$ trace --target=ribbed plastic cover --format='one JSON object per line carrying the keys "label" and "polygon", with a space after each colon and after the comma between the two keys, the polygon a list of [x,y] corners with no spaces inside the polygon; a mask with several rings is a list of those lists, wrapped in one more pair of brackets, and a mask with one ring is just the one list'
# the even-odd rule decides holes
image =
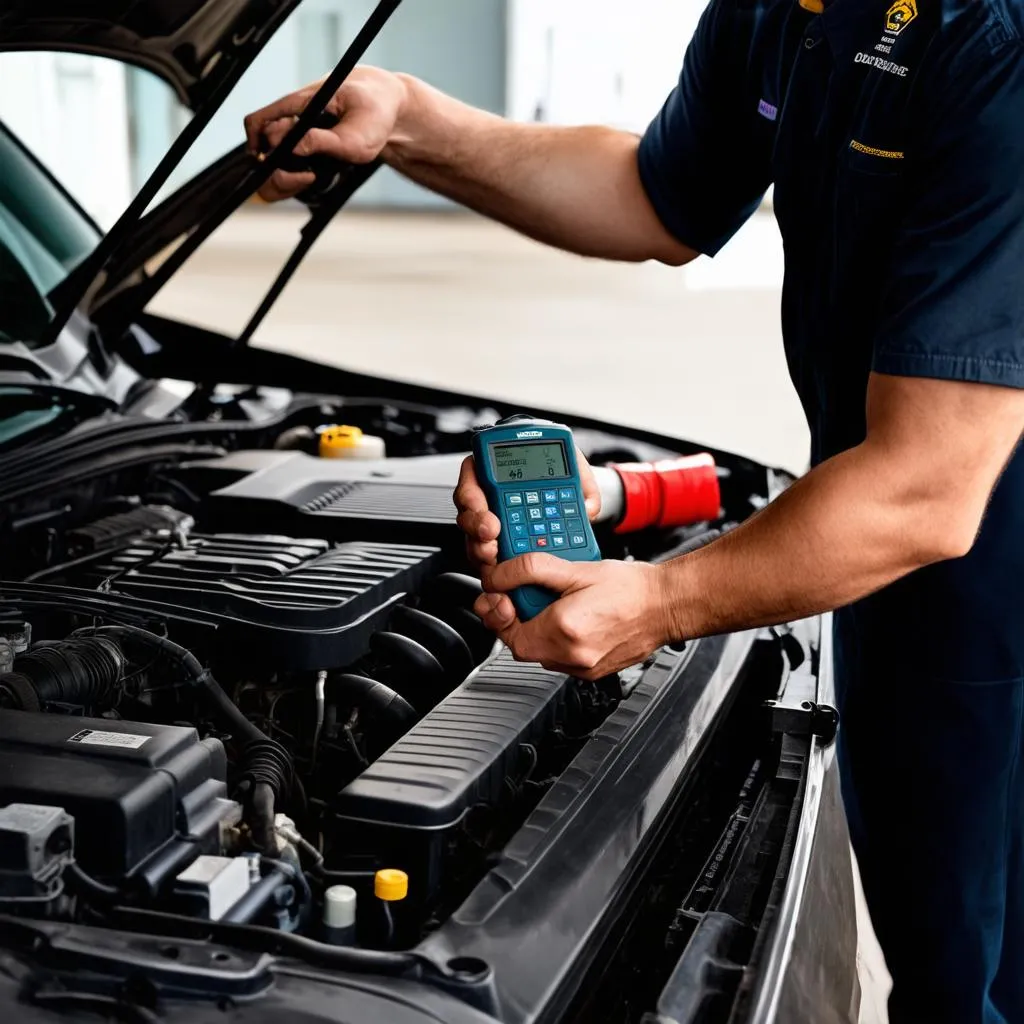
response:
{"label": "ribbed plastic cover", "polygon": [[469,808],[478,803],[498,804],[506,775],[513,774],[521,743],[528,743],[553,727],[569,679],[536,666],[518,664],[507,650],[444,700],[415,727],[342,792],[335,809],[342,818],[433,829],[454,825]]}

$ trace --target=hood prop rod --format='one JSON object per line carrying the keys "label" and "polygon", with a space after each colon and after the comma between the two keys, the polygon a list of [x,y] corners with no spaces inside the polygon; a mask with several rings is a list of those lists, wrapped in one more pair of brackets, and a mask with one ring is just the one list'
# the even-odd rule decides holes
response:
{"label": "hood prop rod", "polygon": [[368,165],[350,166],[344,179],[336,185],[312,211],[311,217],[301,229],[300,240],[243,331],[231,344],[232,351],[247,346],[292,278],[329,224],[362,185],[368,181],[382,164],[378,160]]}
{"label": "hood prop rod", "polygon": [[[403,0],[381,0],[338,64],[321,85],[280,145],[259,162],[253,157],[253,171],[212,212],[202,226],[182,241],[150,278],[138,286],[137,295],[133,300],[144,307],[207,239],[280,168],[293,159],[293,149],[309,130],[317,125],[327,105],[390,20]],[[292,273],[305,256],[303,251]]]}
{"label": "hood prop rod", "polygon": [[[102,282],[101,277],[163,186],[187,154],[250,65],[250,61],[236,56],[235,65],[215,87],[171,146],[133,200],[91,253],[55,291],[51,298],[54,304],[54,314],[40,341],[40,347],[47,347],[56,341],[82,302],[88,300]],[[262,31],[250,33],[246,46],[257,56],[274,33],[272,23]],[[281,7],[287,13],[289,8]]]}

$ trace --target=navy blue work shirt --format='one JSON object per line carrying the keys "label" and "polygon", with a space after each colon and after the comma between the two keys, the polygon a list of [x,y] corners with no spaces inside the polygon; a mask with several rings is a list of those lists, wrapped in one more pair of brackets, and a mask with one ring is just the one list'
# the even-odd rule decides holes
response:
{"label": "navy blue work shirt", "polygon": [[[713,256],[754,212],[771,183],[786,256],[783,315],[786,355],[812,434],[814,464],[864,441],[869,372],[1024,387],[1024,0],[833,0],[815,12],[816,0],[711,0],[688,51],[679,84],[642,141],[639,160],[643,184],[662,222],[684,245]],[[918,679],[989,681],[1024,677],[1024,455],[1018,450],[997,488],[976,546],[968,557],[926,568],[845,612],[839,622],[863,666],[905,667]]]}

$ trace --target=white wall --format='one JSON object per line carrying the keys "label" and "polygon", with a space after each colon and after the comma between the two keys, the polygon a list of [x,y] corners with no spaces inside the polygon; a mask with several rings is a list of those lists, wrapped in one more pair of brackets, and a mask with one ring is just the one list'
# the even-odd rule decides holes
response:
{"label": "white wall", "polygon": [[124,67],[111,61],[70,54],[36,53],[0,53],[0,118],[32,150],[90,214],[105,228],[111,225],[130,200],[127,116]]}
{"label": "white wall", "polygon": [[650,122],[677,80],[684,53],[705,4],[701,0],[606,0],[510,0],[509,114],[519,120],[534,120],[538,113],[551,124],[602,123],[640,132]]}

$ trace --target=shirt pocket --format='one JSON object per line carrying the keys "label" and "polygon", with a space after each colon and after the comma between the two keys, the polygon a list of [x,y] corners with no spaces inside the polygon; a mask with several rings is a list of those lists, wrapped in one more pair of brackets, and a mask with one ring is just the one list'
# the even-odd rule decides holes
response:
{"label": "shirt pocket", "polygon": [[851,143],[840,156],[837,172],[833,211],[833,255],[837,293],[833,299],[847,309],[856,309],[866,324],[876,309],[893,244],[906,202],[906,178],[903,159],[870,147],[858,148]]}

